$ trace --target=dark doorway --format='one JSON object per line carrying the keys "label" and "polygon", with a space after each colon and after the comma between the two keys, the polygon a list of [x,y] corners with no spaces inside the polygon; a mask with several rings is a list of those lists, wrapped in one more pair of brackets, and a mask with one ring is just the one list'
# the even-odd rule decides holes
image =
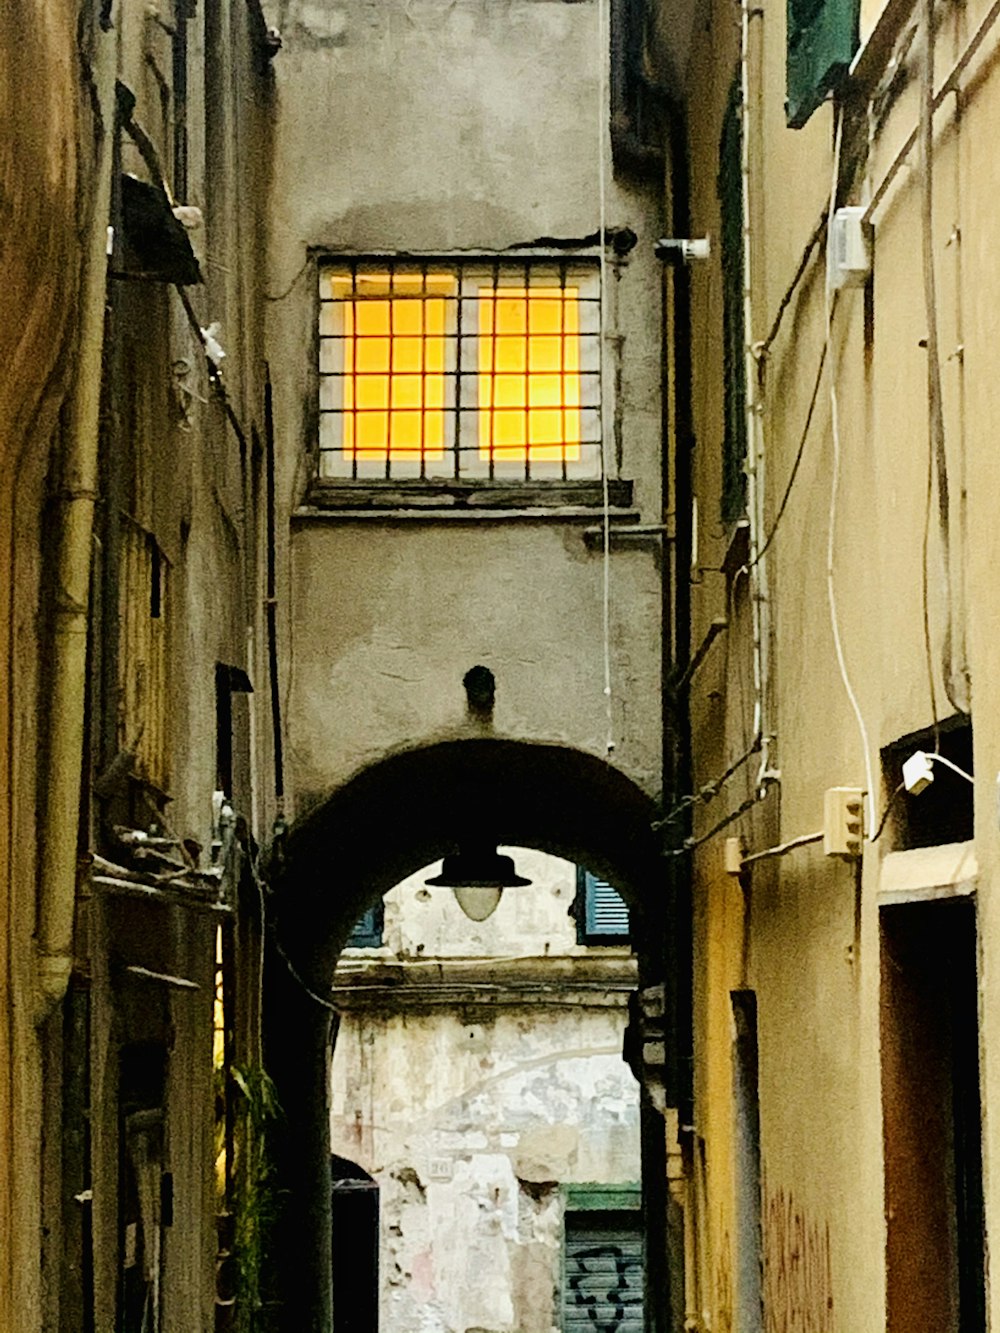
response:
{"label": "dark doorway", "polygon": [[984,1233],[979,1076],[975,906],[967,899],[890,906],[881,911],[881,1043],[887,1237],[887,1333],[985,1333]]}
{"label": "dark doorway", "polygon": [[332,1252],[334,1317],[336,1333],[377,1333],[378,1323],[379,1193],[377,1183],[359,1166],[336,1155],[331,1155],[332,1220],[333,1246]]}
{"label": "dark doorway", "polygon": [[731,991],[734,1026],[733,1060],[736,1254],[735,1295],[736,1326],[745,1333],[762,1333],[763,1323],[760,1114],[759,1105],[757,1001],[753,990]]}

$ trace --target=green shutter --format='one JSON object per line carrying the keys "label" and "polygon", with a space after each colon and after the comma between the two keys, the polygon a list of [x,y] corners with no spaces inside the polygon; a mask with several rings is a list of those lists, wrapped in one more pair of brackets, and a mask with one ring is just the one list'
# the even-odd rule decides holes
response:
{"label": "green shutter", "polygon": [[724,428],[722,469],[721,517],[726,524],[732,524],[744,515],[746,504],[746,364],[744,304],[743,190],[742,171],[741,92],[738,75],[731,87],[720,138],[717,186],[720,208],[720,249],[722,270],[724,411]]}
{"label": "green shutter", "polygon": [[787,123],[794,128],[800,128],[841,79],[849,66],[858,45],[859,0],[787,0],[788,35],[787,46]]}

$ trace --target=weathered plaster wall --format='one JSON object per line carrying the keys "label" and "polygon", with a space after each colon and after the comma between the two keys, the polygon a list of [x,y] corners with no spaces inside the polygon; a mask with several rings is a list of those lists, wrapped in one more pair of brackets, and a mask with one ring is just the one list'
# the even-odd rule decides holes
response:
{"label": "weathered plaster wall", "polygon": [[[720,840],[698,854],[698,1133],[706,1139],[714,1269],[724,1276],[709,1304],[713,1328],[726,1327],[731,1173],[729,990],[750,985],[759,1000],[765,1314],[768,1333],[808,1327],[839,1330],[884,1328],[885,1244],[878,1022],[878,876],[892,828],[878,845],[866,848],[862,875],[808,847],[755,870],[745,896],[722,872]],[[867,729],[878,815],[890,794],[880,779],[878,748],[931,722],[921,549],[927,489],[927,326],[921,283],[920,179],[914,152],[875,214],[874,280],[871,292],[845,291],[839,299],[824,378],[795,486],[768,557],[771,664],[767,696],[781,791],[725,832],[743,834],[750,852],[821,828],[824,788],[867,784],[862,741],[837,665],[826,592],[833,458],[830,382],[837,386],[841,456],[832,572],[846,664]],[[983,1087],[987,1101],[1000,1091],[992,1048],[997,930],[994,884],[999,847],[992,780],[1000,764],[990,683],[996,672],[996,452],[991,442],[997,390],[992,369],[998,277],[995,241],[996,165],[991,155],[998,107],[994,30],[968,75],[959,121],[950,103],[937,117],[934,238],[948,458],[952,486],[953,644],[971,671],[976,752]],[[753,695],[745,575],[729,585],[718,572],[730,535],[717,519],[722,432],[721,285],[717,259],[694,276],[695,336],[696,485],[702,522],[692,641],[699,643],[712,616],[728,615],[730,632],[705,665],[694,692],[696,786],[717,777],[751,740]],[[831,107],[822,107],[801,132],[784,126],[785,11],[779,5],[755,12],[751,34],[754,339],[764,338],[829,195],[834,137]],[[809,264],[767,359],[763,426],[767,522],[772,524],[799,446],[826,328],[822,247]],[[689,101],[694,183],[694,231],[719,232],[716,182],[721,114],[738,59],[738,16],[716,9],[694,46]],[[867,169],[848,187],[844,202],[858,203],[877,186],[917,119],[918,38],[878,122]],[[935,500],[930,525],[927,599],[938,716],[950,714],[941,668],[946,627]],[[943,7],[938,44],[940,82],[988,7]],[[697,820],[705,831],[751,792],[759,763],[756,755]],[[990,1114],[984,1126],[988,1232],[997,1227],[996,1139]],[[861,7],[866,35],[883,5]]]}
{"label": "weathered plaster wall", "polygon": [[[315,440],[315,267],[308,262],[313,248],[330,253],[503,254],[509,247],[585,238],[599,230],[597,8],[591,3],[478,3],[306,3],[292,0],[272,8],[285,44],[277,65],[277,128],[269,257],[269,353],[274,380],[283,514],[302,504]],[[301,808],[386,751],[449,733],[463,722],[462,674],[479,661],[498,673],[497,730],[520,738],[561,739],[603,755],[605,743],[600,555],[585,549],[581,528],[555,513],[525,523],[478,515],[470,522],[436,523],[432,505],[421,518],[398,523],[302,515],[292,527],[287,567],[290,685],[288,723],[292,789]],[[626,261],[609,267],[607,421],[619,419],[609,451],[612,472],[634,480],[637,513],[647,522],[660,523],[659,269],[651,250],[660,225],[656,190],[611,181],[609,145],[604,145],[608,180],[607,225],[632,227],[640,241]],[[650,792],[659,786],[659,577],[653,550],[614,551],[611,570],[615,759]]]}
{"label": "weathered plaster wall", "polygon": [[78,183],[88,156],[81,148],[82,97],[77,77],[77,24],[71,7],[24,1],[6,12],[0,43],[0,269],[4,276],[4,314],[0,336],[0,454],[5,482],[0,489],[0,560],[4,573],[4,595],[0,602],[0,656],[5,687],[0,713],[0,763],[3,797],[0,807],[0,1329],[34,1329],[42,1318],[39,1261],[43,1050],[34,1027],[35,823],[37,762],[37,626],[43,493],[52,437],[69,381],[68,341],[72,334],[80,257],[77,218],[89,195]]}
{"label": "weathered plaster wall", "polygon": [[[381,1327],[387,1332],[485,1329],[503,1333],[547,1333],[559,1325],[563,1199],[559,1186],[574,1183],[625,1184],[639,1179],[639,1091],[621,1056],[625,995],[635,976],[627,950],[579,947],[567,910],[576,888],[574,867],[518,848],[517,867],[533,879],[531,887],[505,891],[497,913],[481,924],[468,922],[448,889],[424,887],[430,868],[387,894],[385,945],[378,951],[347,951],[335,978],[338,1002],[345,1006],[332,1068],[331,1150],[363,1166],[379,1184],[381,1217]],[[405,969],[392,997],[363,994],[379,961]],[[604,985],[587,990],[582,972],[597,954],[606,972]],[[413,977],[437,964],[446,970],[419,983]]]}
{"label": "weathered plaster wall", "polygon": [[[467,722],[462,676],[474,664],[488,665],[497,679],[496,735],[564,742],[603,755],[606,730],[603,670],[600,558],[585,550],[580,527],[551,521],[499,524],[479,519],[458,525],[418,520],[401,524],[311,522],[297,527],[293,537],[293,690],[288,733],[297,789],[304,797],[319,796],[335,781],[408,741],[483,733],[480,724]],[[655,789],[659,765],[658,675],[659,574],[650,552],[615,553],[612,575],[613,712],[617,755],[628,774],[648,790]]]}

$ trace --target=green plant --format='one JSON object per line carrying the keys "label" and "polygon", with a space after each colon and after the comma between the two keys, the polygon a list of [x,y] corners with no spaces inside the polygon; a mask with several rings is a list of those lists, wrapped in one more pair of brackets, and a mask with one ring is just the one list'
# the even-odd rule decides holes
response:
{"label": "green plant", "polygon": [[235,1140],[235,1221],[234,1252],[237,1280],[236,1331],[240,1333],[263,1333],[263,1270],[269,1235],[276,1216],[276,1197],[273,1165],[268,1146],[268,1128],[280,1118],[281,1113],[273,1082],[261,1067],[241,1068],[233,1066],[228,1073],[239,1095]]}

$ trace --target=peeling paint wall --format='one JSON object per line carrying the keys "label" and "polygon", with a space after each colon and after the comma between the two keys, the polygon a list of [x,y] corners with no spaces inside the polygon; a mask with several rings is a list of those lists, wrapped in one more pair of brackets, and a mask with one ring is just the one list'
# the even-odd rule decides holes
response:
{"label": "peeling paint wall", "polygon": [[[639,1177],[639,1099],[637,1086],[620,1056],[628,990],[634,985],[634,963],[625,948],[589,948],[577,944],[575,926],[566,914],[575,890],[575,868],[549,857],[517,850],[517,866],[534,880],[530,888],[506,890],[496,914],[478,925],[465,919],[449,889],[424,887],[430,868],[387,894],[385,944],[379,950],[347,951],[335,977],[336,1000],[344,1009],[332,1067],[331,1150],[363,1167],[378,1182],[381,1216],[381,1326],[384,1333],[488,1330],[492,1333],[547,1333],[558,1326],[565,1184],[623,1185]],[[377,987],[381,967],[397,978],[391,996]]]}

